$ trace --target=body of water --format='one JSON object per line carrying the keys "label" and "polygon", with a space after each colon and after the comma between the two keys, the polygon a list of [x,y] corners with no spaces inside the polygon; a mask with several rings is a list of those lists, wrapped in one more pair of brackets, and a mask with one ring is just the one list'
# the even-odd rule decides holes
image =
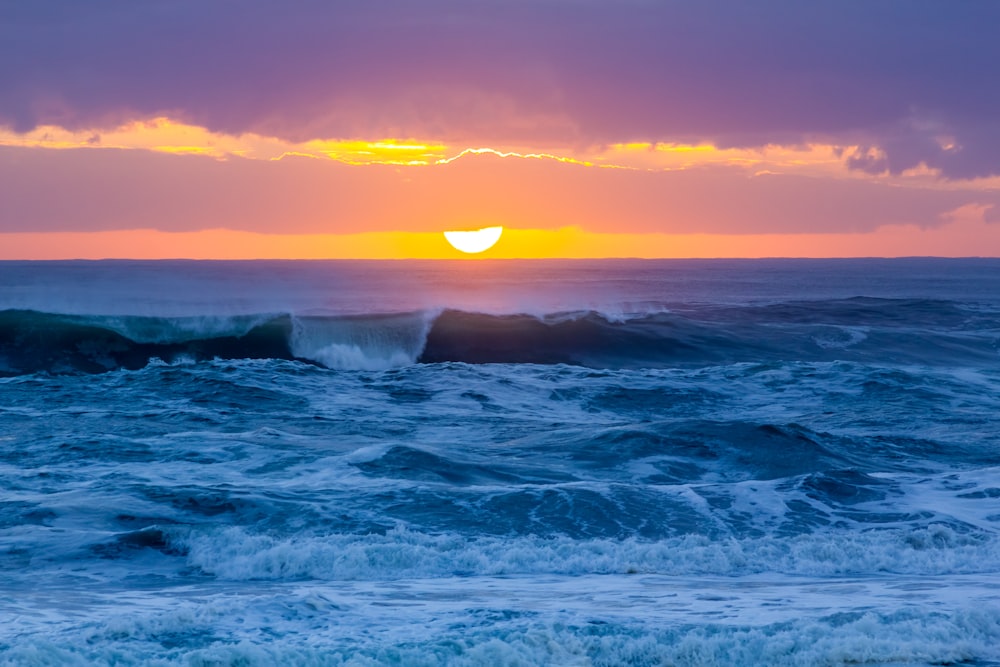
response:
{"label": "body of water", "polygon": [[0,262],[0,665],[715,665],[994,664],[1000,661],[1000,260],[831,260],[356,262]]}

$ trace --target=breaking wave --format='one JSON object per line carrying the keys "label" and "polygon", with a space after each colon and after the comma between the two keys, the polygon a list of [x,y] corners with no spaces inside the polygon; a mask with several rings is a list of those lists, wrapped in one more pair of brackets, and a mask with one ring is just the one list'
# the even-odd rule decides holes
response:
{"label": "breaking wave", "polygon": [[376,370],[411,364],[440,362],[566,364],[603,368],[631,368],[710,365],[755,361],[821,361],[840,360],[908,364],[987,364],[1000,362],[1000,314],[969,310],[949,301],[855,298],[836,300],[736,306],[696,306],[628,316],[590,311],[546,314],[488,314],[449,309],[360,315],[296,315],[284,313],[209,317],[83,316],[24,310],[0,310],[0,374],[95,372],[142,368],[155,359],[168,362],[250,358],[298,360],[342,370]]}

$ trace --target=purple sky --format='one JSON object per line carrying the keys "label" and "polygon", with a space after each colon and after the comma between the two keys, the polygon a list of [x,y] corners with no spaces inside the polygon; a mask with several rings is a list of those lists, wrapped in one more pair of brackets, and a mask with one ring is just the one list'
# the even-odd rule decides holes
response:
{"label": "purple sky", "polygon": [[[180,232],[218,228],[275,233],[425,232],[496,224],[541,230],[576,225],[590,232],[751,234],[868,233],[893,224],[922,229],[946,226],[961,213],[993,236],[1000,215],[1000,3],[989,0],[690,0],[460,0],[149,0],[0,0],[0,233],[153,229]],[[423,167],[355,163],[323,148],[353,142],[362,148],[388,140],[433,145]],[[522,156],[455,155],[476,147],[519,152]],[[526,153],[543,153],[563,159],[525,159]]]}
{"label": "purple sky", "polygon": [[[837,2],[700,0],[693,2],[555,0],[353,1],[172,0],[167,2],[46,0],[0,4],[0,121],[23,131],[36,125],[90,126],[161,114],[227,132],[257,131],[295,140],[335,136],[434,136],[456,141],[556,141],[584,145],[634,141],[712,141],[719,145],[755,145],[813,140],[880,145],[889,155],[876,163],[857,161],[857,168],[901,171],[922,161],[954,178],[1000,174],[1000,3],[986,1],[866,0]],[[936,138],[951,135],[961,150],[944,152]]]}

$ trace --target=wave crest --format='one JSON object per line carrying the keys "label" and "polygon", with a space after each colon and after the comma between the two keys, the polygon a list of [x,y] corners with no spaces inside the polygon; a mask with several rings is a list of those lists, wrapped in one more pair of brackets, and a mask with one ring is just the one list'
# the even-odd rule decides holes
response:
{"label": "wave crest", "polygon": [[23,310],[0,311],[0,376],[37,372],[91,372],[142,368],[156,358],[166,361],[252,358],[298,360],[342,370],[380,370],[410,364],[439,362],[569,364],[600,368],[647,368],[789,361],[851,361],[896,364],[997,365],[1000,361],[1000,323],[989,314],[974,314],[949,302],[857,298],[853,299],[749,306],[690,306],[672,311],[647,312],[628,317],[591,311],[502,315],[453,310],[355,315],[312,315],[268,314],[183,318],[64,315]]}

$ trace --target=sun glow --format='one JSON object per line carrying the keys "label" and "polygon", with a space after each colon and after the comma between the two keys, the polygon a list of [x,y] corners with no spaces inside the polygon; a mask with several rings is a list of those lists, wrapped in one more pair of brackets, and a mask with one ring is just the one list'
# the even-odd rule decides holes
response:
{"label": "sun glow", "polygon": [[470,254],[480,253],[494,246],[500,238],[503,232],[503,226],[494,226],[472,231],[445,231],[444,235],[449,244],[459,251]]}

